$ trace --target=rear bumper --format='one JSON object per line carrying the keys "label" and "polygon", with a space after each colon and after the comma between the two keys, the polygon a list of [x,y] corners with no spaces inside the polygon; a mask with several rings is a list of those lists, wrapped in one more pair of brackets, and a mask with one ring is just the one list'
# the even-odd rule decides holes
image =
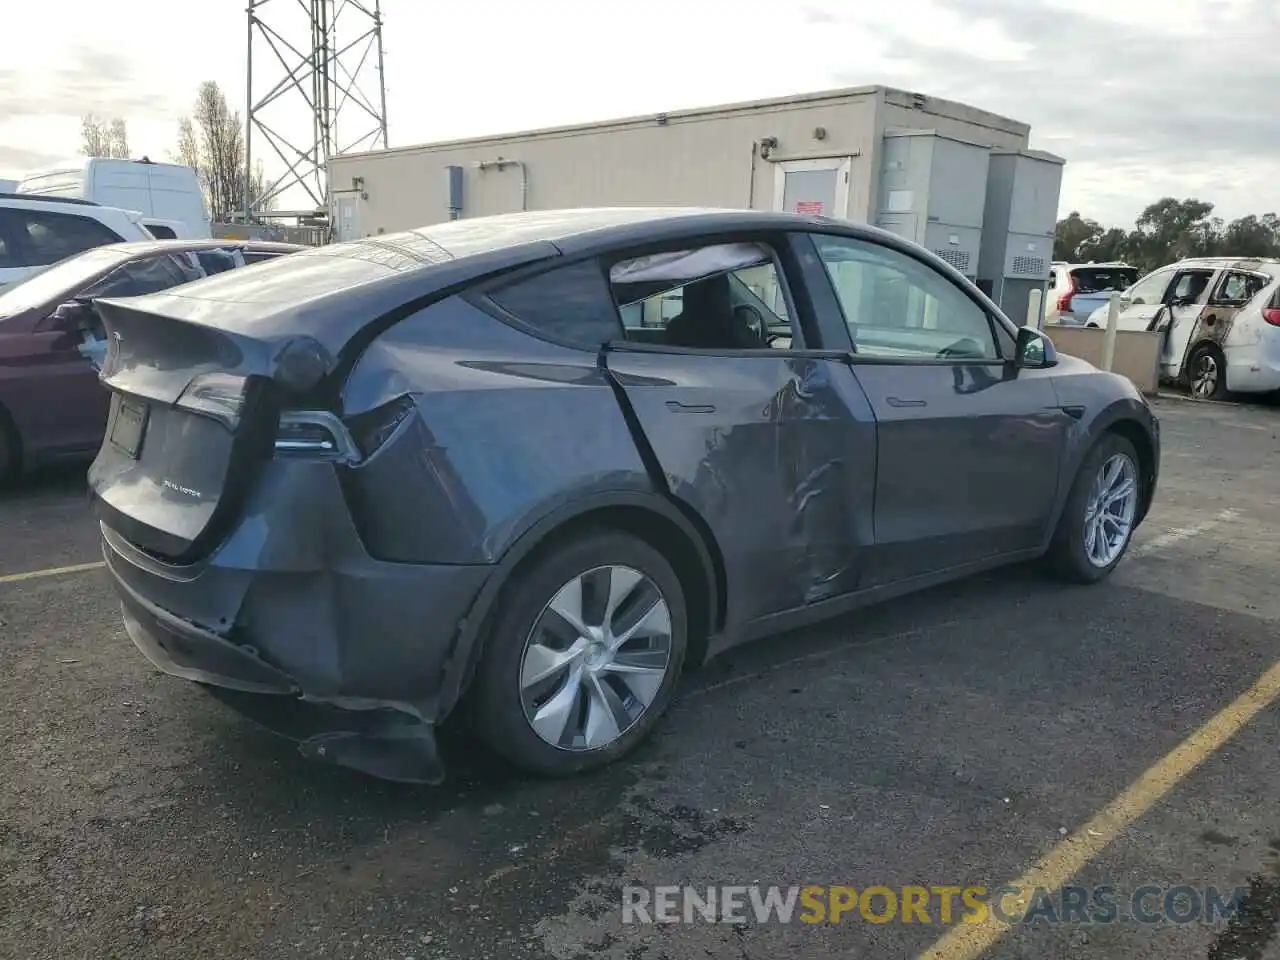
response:
{"label": "rear bumper", "polygon": [[121,602],[128,635],[148,660],[165,673],[207,686],[225,702],[266,727],[300,742],[303,754],[396,780],[437,783],[443,774],[434,749],[433,728],[456,704],[468,672],[470,650],[460,643],[471,608],[494,568],[483,565],[423,565],[380,562],[367,555],[349,518],[333,468],[328,464],[274,463],[253,497],[243,522],[215,553],[194,566],[176,567],[158,562],[103,524],[104,559]]}

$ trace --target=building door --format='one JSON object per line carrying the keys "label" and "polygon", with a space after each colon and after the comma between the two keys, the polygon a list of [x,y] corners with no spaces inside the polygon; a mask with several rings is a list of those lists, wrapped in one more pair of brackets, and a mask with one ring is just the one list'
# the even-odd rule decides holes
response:
{"label": "building door", "polygon": [[340,242],[357,239],[361,236],[359,227],[358,204],[358,198],[354,196],[337,197],[335,202],[336,222],[334,231],[335,239]]}
{"label": "building door", "polygon": [[849,180],[852,163],[851,156],[809,160],[783,161],[776,164],[774,198],[774,209],[783,212],[848,219]]}

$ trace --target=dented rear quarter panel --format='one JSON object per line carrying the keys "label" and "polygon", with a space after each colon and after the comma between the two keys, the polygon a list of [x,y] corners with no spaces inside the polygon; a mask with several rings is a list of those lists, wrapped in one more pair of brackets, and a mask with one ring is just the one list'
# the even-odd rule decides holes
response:
{"label": "dented rear quarter panel", "polygon": [[347,417],[374,409],[401,396],[411,396],[415,409],[377,453],[358,465],[343,469],[343,483],[368,549],[376,558],[403,562],[484,564],[497,562],[509,546],[543,517],[604,493],[655,494],[655,488],[638,451],[609,380],[599,366],[596,353],[546,342],[513,328],[455,296],[408,316],[375,339],[356,363],[343,389],[342,406]]}

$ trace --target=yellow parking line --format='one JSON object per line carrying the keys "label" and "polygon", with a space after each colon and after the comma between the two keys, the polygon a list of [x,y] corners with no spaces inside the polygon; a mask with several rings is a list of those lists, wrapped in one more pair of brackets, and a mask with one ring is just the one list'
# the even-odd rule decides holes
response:
{"label": "yellow parking line", "polygon": [[4,575],[0,575],[0,584],[4,584],[88,571],[101,568],[105,565],[102,561],[49,568],[21,573]]}
{"label": "yellow parking line", "polygon": [[[1105,849],[1115,839],[1266,707],[1280,699],[1280,660],[1239,697],[1203,725],[1068,838],[1064,840],[1022,876],[1007,885],[1031,891],[1038,887],[1052,894]],[[990,912],[985,922],[955,926],[920,957],[924,960],[975,960],[1009,929]]]}

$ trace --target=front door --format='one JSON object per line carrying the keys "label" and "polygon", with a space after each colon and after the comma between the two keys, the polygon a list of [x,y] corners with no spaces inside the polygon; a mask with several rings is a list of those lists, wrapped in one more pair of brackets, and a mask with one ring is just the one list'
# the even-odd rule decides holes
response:
{"label": "front door", "polygon": [[848,216],[849,194],[849,181],[852,164],[851,157],[778,162],[775,168],[774,209],[788,213],[843,218]]}
{"label": "front door", "polygon": [[1172,267],[1158,270],[1144,277],[1122,294],[1117,324],[1118,329],[1147,331],[1162,313],[1169,287],[1177,271]]}
{"label": "front door", "polygon": [[1176,378],[1181,372],[1188,346],[1193,342],[1193,336],[1201,325],[1200,321],[1210,290],[1215,271],[1211,269],[1195,268],[1178,271],[1165,296],[1165,310],[1154,328],[1165,333],[1161,349],[1161,372],[1165,377]]}
{"label": "front door", "polygon": [[853,343],[852,369],[874,412],[877,434],[874,543],[865,586],[882,585],[1036,547],[1045,539],[1057,494],[1059,462],[1071,418],[1060,408],[1048,371],[1017,371],[1008,363],[1014,340],[969,293],[931,266],[904,253],[866,240],[830,235],[814,235],[818,257],[826,267]]}
{"label": "front door", "polygon": [[624,343],[611,345],[606,354],[607,367],[625,398],[672,495],[707,524],[722,554],[727,583],[736,588],[726,597],[729,628],[852,591],[858,586],[869,538],[874,472],[874,433],[870,409],[842,362],[803,349],[804,341],[773,245],[724,243],[615,261],[609,270],[615,299],[629,320]]}

